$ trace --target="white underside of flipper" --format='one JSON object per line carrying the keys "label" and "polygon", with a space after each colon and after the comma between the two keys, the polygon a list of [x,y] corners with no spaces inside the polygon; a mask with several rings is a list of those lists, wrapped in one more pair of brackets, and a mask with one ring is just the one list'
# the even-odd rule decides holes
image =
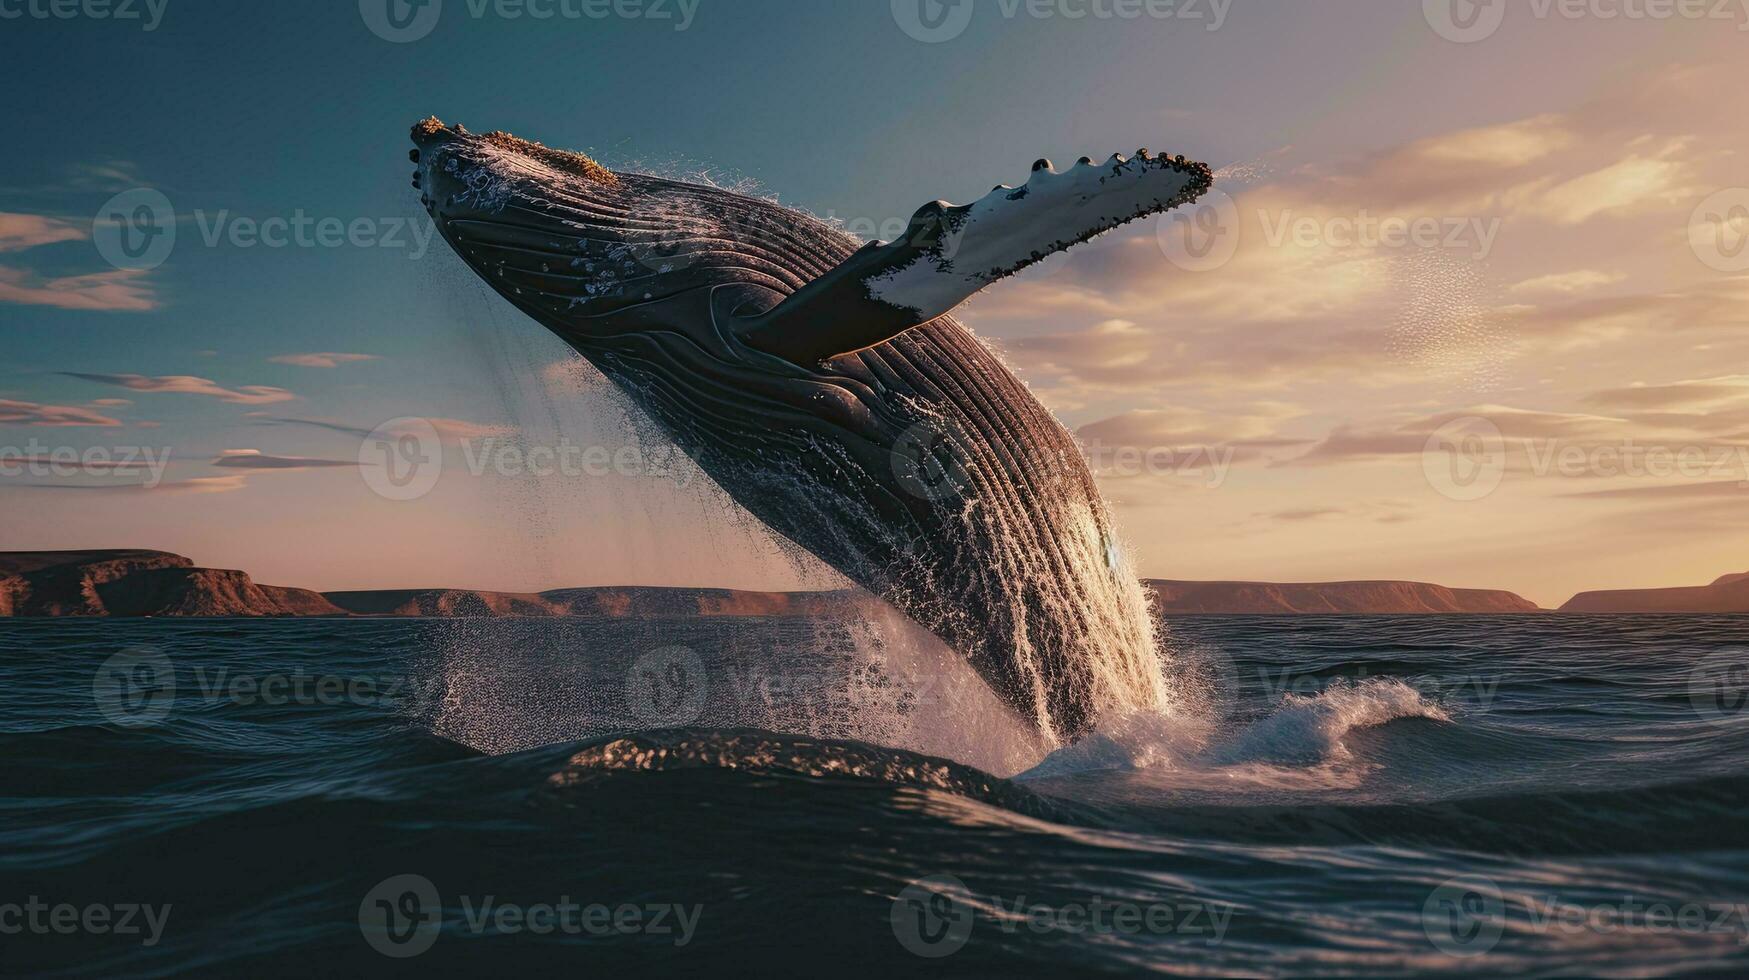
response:
{"label": "white underside of flipper", "polygon": [[[1019,188],[999,187],[969,206],[934,205],[940,212],[940,234],[916,252],[912,261],[887,269],[865,280],[870,298],[915,312],[922,321],[944,314],[982,288],[1049,255],[1135,219],[1168,209],[1198,196],[1210,183],[1207,169],[1179,158],[1115,155],[1102,164],[1083,162],[1061,173],[1044,164]],[[892,243],[901,248],[916,243]]]}

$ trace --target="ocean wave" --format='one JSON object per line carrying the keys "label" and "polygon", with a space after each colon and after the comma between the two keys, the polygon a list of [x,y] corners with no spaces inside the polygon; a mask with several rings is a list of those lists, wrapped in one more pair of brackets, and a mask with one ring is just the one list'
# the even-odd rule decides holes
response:
{"label": "ocean wave", "polygon": [[731,730],[671,729],[605,737],[578,747],[562,768],[545,780],[548,793],[566,794],[627,773],[652,773],[705,769],[731,770],[752,775],[824,780],[855,780],[951,794],[1042,819],[1062,819],[1066,810],[1024,787],[976,768],[944,759],[852,740],[794,736],[749,729]]}

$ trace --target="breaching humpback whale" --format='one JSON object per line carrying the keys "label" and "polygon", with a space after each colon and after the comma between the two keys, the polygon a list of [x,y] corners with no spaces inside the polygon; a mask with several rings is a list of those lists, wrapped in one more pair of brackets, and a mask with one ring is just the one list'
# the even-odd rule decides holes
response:
{"label": "breaching humpback whale", "polygon": [[897,241],[866,243],[810,215],[721,188],[608,170],[589,158],[497,132],[480,134],[430,118],[413,127],[415,182],[439,232],[469,266],[515,307],[562,338],[629,396],[725,491],[771,529],[886,600],[962,654],[1005,703],[1057,743],[1084,735],[1102,710],[1155,707],[1162,692],[1146,601],[1115,537],[1110,516],[1072,436],[950,311],[982,287],[1125,222],[1195,200],[1212,182],[1208,166],[1180,157],[1139,152],[1060,170],[1040,159],[1024,186],[999,186],[972,205],[927,204]]}

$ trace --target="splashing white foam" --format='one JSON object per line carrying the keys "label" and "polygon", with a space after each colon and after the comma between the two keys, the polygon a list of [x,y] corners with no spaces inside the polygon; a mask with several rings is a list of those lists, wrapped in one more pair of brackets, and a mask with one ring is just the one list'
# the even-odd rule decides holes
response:
{"label": "splashing white foam", "polygon": [[1113,717],[1081,741],[1052,753],[1022,778],[1052,778],[1099,770],[1171,770],[1174,784],[1185,787],[1240,780],[1280,785],[1299,784],[1307,786],[1352,783],[1365,769],[1350,765],[1354,760],[1343,740],[1351,733],[1407,718],[1451,721],[1444,709],[1398,678],[1372,677],[1353,684],[1341,679],[1315,695],[1288,694],[1270,713],[1248,724],[1228,729],[1210,712],[1172,714],[1142,713]]}

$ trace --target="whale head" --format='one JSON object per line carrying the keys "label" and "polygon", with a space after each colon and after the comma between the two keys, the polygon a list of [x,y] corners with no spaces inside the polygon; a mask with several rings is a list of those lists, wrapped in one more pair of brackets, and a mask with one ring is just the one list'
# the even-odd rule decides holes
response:
{"label": "whale head", "polygon": [[723,316],[764,312],[851,254],[859,242],[824,222],[771,201],[709,186],[641,174],[615,173],[581,153],[557,150],[501,132],[477,133],[430,118],[413,127],[414,185],[441,235],[474,272],[516,306],[581,350],[631,330],[652,328],[651,318],[633,314],[682,295],[710,293]]}

